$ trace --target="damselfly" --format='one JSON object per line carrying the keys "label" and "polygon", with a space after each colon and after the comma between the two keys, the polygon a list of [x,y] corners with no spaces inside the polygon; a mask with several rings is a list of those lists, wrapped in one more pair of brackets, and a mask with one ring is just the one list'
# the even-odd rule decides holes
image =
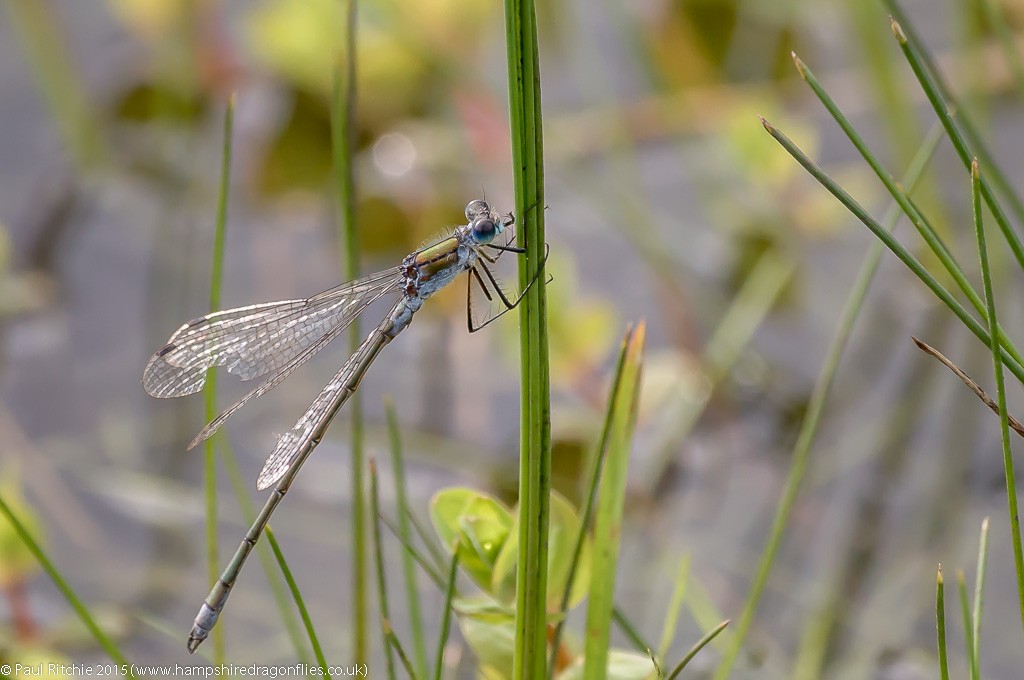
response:
{"label": "damselfly", "polygon": [[[273,388],[345,330],[371,303],[390,295],[400,296],[391,309],[322,390],[292,429],[281,436],[258,477],[257,489],[275,488],[200,609],[188,640],[188,650],[193,653],[213,628],[243,564],[305,460],[320,441],[332,419],[357,388],[365,372],[381,350],[407,327],[425,300],[464,272],[470,273],[467,288],[468,328],[472,333],[518,305],[543,268],[542,260],[528,286],[518,295],[509,296],[502,289],[489,265],[495,265],[503,252],[526,253],[513,245],[513,214],[500,215],[483,200],[473,200],[465,209],[467,224],[455,228],[450,235],[408,255],[399,266],[330,289],[310,298],[260,304],[212,313],[184,324],[149,360],[141,380],[148,394],[165,399],[195,393],[203,387],[208,369],[221,365],[244,380],[271,375],[204,427],[188,446],[190,450],[214,434],[237,409]],[[481,296],[499,312],[474,319],[474,295]],[[503,244],[494,240],[507,231]]]}

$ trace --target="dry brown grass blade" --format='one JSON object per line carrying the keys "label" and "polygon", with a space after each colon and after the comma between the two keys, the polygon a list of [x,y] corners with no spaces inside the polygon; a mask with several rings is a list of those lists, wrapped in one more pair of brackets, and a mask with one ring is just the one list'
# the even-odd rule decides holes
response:
{"label": "dry brown grass blade", "polygon": [[[936,359],[943,364],[959,378],[971,391],[975,393],[982,402],[998,416],[1000,412],[998,405],[974,380],[939,351],[916,337],[912,336],[914,343],[923,351]],[[1012,416],[1008,415],[1009,426],[1022,437],[1024,437],[1024,425]]]}

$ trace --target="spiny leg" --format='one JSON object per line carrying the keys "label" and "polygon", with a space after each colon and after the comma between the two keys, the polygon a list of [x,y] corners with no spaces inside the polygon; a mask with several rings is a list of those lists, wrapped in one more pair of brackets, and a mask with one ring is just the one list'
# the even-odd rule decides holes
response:
{"label": "spiny leg", "polygon": [[473,312],[472,291],[474,278],[484,295],[489,302],[493,302],[493,299],[478,271],[475,266],[470,269],[471,279],[467,281],[467,326],[470,333],[475,332],[484,326],[486,323],[480,326],[474,327],[473,320]]}
{"label": "spiny leg", "polygon": [[[519,305],[531,287],[535,284],[544,268],[550,251],[549,245],[545,244],[545,254],[540,266],[528,284],[514,301],[509,301],[498,285],[493,275],[487,267],[481,263],[480,265],[484,270],[506,308],[501,312],[478,326],[473,327],[470,303],[472,281],[467,284],[467,308],[468,324],[470,332],[475,332],[485,327]],[[489,300],[493,299],[488,293],[485,284],[474,266],[471,270]]]}

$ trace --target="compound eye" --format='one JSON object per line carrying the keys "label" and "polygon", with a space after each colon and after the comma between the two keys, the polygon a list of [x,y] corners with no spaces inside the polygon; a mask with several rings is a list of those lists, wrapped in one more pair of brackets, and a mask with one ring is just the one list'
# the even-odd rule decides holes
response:
{"label": "compound eye", "polygon": [[489,215],[490,211],[489,205],[483,200],[476,199],[467,204],[465,211],[466,217],[470,222],[478,218]]}
{"label": "compound eye", "polygon": [[497,233],[497,228],[495,222],[489,218],[478,218],[472,222],[472,232],[474,240],[478,243],[483,244],[491,243]]}

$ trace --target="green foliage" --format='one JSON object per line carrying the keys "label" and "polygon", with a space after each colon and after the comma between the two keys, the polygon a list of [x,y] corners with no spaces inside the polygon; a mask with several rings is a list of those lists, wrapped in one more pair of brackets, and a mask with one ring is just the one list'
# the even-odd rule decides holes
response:
{"label": "green foliage", "polygon": [[[487,603],[460,600],[460,611],[478,618],[514,612],[515,590],[515,566],[519,557],[518,530],[519,509],[510,510],[497,499],[472,489],[455,487],[443,490],[434,496],[430,508],[431,518],[436,531],[449,551],[455,546],[461,568],[488,597]],[[578,513],[565,498],[553,491],[548,567],[548,579],[553,585],[547,611],[557,611],[560,594],[568,581],[568,572],[573,546],[570,540],[577,535],[581,522]],[[578,571],[573,584],[572,605],[578,604],[585,595],[590,571],[585,568]],[[585,564],[589,563],[591,548],[588,540],[584,545]]]}
{"label": "green foliage", "polygon": [[[1024,249],[1001,204],[1005,201],[1019,218],[1023,211],[1021,199],[1002,178],[1002,174],[944,81],[909,20],[893,0],[886,0],[895,17],[890,20],[891,31],[956,152],[970,175],[972,205],[985,300],[976,292],[945,244],[937,237],[928,220],[902,187],[894,183],[876,156],[872,154],[806,66],[797,58],[798,70],[918,230],[945,269],[971,303],[981,320],[967,312],[921,261],[876,222],[872,216],[785,135],[763,120],[765,128],[797,161],[859,219],[891,251],[930,289],[991,352],[996,382],[1002,444],[1011,541],[1015,565],[1020,616],[1024,622],[1024,570],[1013,458],[1009,441],[1008,413],[1003,374],[1004,367],[1024,382],[1020,353],[998,324],[983,218],[983,205],[988,208],[1016,262],[1024,269]],[[988,520],[983,521],[973,611],[963,573],[958,571],[957,580],[965,638],[967,664],[972,678],[980,677],[980,639],[985,567],[988,558]],[[940,567],[937,578],[936,608],[940,674],[943,679],[948,677],[943,577]],[[991,169],[994,180],[991,186],[979,168]],[[744,632],[749,621],[746,609],[739,628]],[[994,403],[979,390],[978,395],[988,404]],[[738,645],[729,651],[732,659]]]}
{"label": "green foliage", "polygon": [[[615,649],[608,650],[606,666],[604,670],[604,676],[610,680],[645,680],[651,678],[656,671],[653,663],[650,657],[634,652]],[[584,660],[580,658],[564,672],[558,675],[558,680],[582,680],[586,677],[584,667]]]}
{"label": "green foliage", "polygon": [[584,677],[593,680],[610,677],[611,661],[609,646],[611,623],[614,606],[614,591],[621,538],[629,460],[636,421],[642,370],[642,361],[645,338],[645,325],[641,323],[629,331],[624,342],[622,373],[608,413],[607,428],[607,452],[601,468],[594,534],[594,561],[586,623],[586,635]]}
{"label": "green foliage", "polygon": [[[498,556],[509,538],[514,521],[510,511],[496,499],[467,488],[452,488],[440,492],[434,496],[430,508],[432,522],[443,543],[450,549],[455,545],[461,569],[468,574],[481,589],[492,594],[497,599],[503,599],[498,593],[505,592],[506,586],[500,579],[495,583],[497,577],[494,566]],[[514,574],[511,585],[514,591]]]}
{"label": "green foliage", "polygon": [[[453,604],[463,636],[478,658],[481,677],[498,680],[512,677],[516,621],[515,565],[519,557],[517,524],[519,514],[517,510],[510,510],[493,497],[465,488],[450,488],[437,493],[431,504],[431,516],[436,530],[446,547],[457,555],[460,567],[482,591],[479,595],[458,597]],[[552,587],[547,605],[546,625],[550,627],[561,621],[560,606],[561,594],[568,583],[575,539],[581,527],[581,519],[577,511],[560,495],[553,493],[547,578]],[[655,667],[649,656],[621,650],[608,650],[605,677],[624,680],[651,677]],[[572,582],[570,606],[577,606],[587,594],[593,568],[593,547],[587,537],[580,552],[580,562]],[[577,678],[582,671],[583,657],[568,647],[557,650],[562,662],[554,678]]]}
{"label": "green foliage", "polygon": [[[0,520],[3,520],[2,526],[9,526],[25,548],[30,552],[64,597],[93,637],[113,661],[120,665],[128,665],[127,659],[105,631],[98,624],[92,613],[67,582],[44,551],[38,538],[31,528],[32,520],[27,523],[23,521],[9,501],[6,492],[0,492]],[[17,502],[17,498],[13,494],[9,497]],[[130,672],[126,675],[130,678],[136,677]],[[22,567],[22,573],[28,568]]]}

